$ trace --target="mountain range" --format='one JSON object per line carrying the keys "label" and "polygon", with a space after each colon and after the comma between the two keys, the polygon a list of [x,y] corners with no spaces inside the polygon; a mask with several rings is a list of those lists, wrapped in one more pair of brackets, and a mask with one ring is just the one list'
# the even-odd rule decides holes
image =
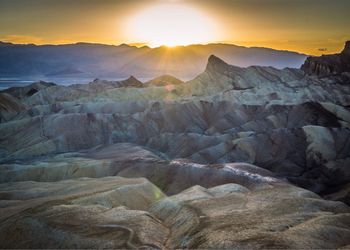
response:
{"label": "mountain range", "polygon": [[191,79],[204,70],[207,58],[213,53],[231,64],[243,67],[255,65],[283,68],[288,67],[299,68],[305,59],[306,55],[293,52],[254,47],[250,48],[228,44],[189,45],[170,48],[164,46],[155,48],[131,46],[124,44],[118,46],[110,45],[82,43],[62,45],[40,45],[28,44],[24,45],[0,42],[0,77],[26,77],[39,79],[46,77],[77,77],[121,78],[133,75],[140,78],[150,78],[165,74],[169,74],[182,79]]}

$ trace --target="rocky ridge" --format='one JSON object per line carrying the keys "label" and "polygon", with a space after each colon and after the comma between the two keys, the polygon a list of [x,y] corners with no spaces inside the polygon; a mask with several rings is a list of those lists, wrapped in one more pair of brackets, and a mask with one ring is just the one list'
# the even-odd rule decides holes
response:
{"label": "rocky ridge", "polygon": [[350,41],[347,41],[343,50],[341,53],[333,55],[324,55],[320,57],[308,57],[305,62],[302,66],[301,69],[310,74],[314,74],[320,76],[326,76],[330,75],[343,74],[343,78],[347,78],[348,84],[350,81],[350,74],[349,76],[350,68]]}
{"label": "rocky ridge", "polygon": [[177,78],[170,75],[163,75],[158,77],[157,77],[144,83],[144,85],[148,87],[149,86],[160,86],[175,85],[185,83],[181,80],[180,80]]}

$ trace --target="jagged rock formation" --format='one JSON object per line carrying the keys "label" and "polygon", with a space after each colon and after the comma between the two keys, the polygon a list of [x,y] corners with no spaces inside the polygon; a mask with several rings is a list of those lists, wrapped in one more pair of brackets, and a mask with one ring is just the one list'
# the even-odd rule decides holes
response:
{"label": "jagged rock formation", "polygon": [[[126,177],[145,177],[154,183],[168,194],[175,194],[195,185],[200,185],[204,187],[212,187],[233,182],[247,186],[258,186],[260,182],[264,183],[264,177],[277,177],[271,172],[246,163],[236,163],[208,165],[195,163],[188,160],[180,159],[170,161],[161,155],[157,155],[142,147],[128,143],[120,143],[107,146],[101,146],[78,153],[67,153],[39,159],[24,163],[18,162],[15,164],[3,164],[0,173],[1,174],[0,183],[28,181],[57,181],[76,178],[85,177],[97,178],[116,175]],[[262,178],[255,177],[256,173]]]}
{"label": "jagged rock formation", "polygon": [[50,87],[55,86],[56,84],[48,82],[43,81],[39,81],[31,84],[27,86],[21,87],[13,87],[3,90],[0,91],[0,93],[5,93],[9,94],[14,97],[19,98],[23,98],[32,96],[40,90]]}
{"label": "jagged rock formation", "polygon": [[305,62],[302,66],[301,69],[310,74],[315,74],[319,76],[324,76],[340,74],[346,72],[348,73],[343,77],[347,77],[348,83],[350,82],[350,74],[349,76],[350,68],[350,41],[347,41],[344,49],[340,54],[330,55],[324,55],[320,57],[308,57]]}
{"label": "jagged rock formation", "polygon": [[[171,230],[170,238],[167,242],[167,246],[171,248],[182,248],[205,249],[213,248],[228,249],[267,249],[277,248],[281,249],[296,248],[329,248],[348,247],[348,230],[343,230],[349,226],[349,214],[345,211],[349,208],[340,203],[335,203],[318,199],[314,194],[286,186],[270,185],[266,188],[250,189],[250,191],[239,185],[230,184],[209,189],[194,187],[175,196],[163,199],[154,205],[150,211],[163,221]],[[318,214],[312,207],[322,208]],[[326,235],[331,237],[322,237]]]}
{"label": "jagged rock formation", "polygon": [[[27,96],[28,89],[1,93],[0,148],[0,195],[1,214],[0,239],[7,239],[5,247],[93,248],[99,245],[107,247],[210,248],[334,248],[349,246],[349,208],[341,202],[326,201],[310,191],[332,200],[338,200],[349,203],[350,164],[350,86],[346,79],[348,72],[334,72],[329,75],[306,74],[303,70],[253,66],[245,68],[230,65],[214,55],[209,57],[205,71],[192,80],[182,83],[169,76],[155,79],[145,84],[133,77],[123,81],[96,80],[86,85],[80,84],[68,86],[46,86]],[[17,241],[17,229],[27,233],[23,242]],[[46,193],[39,191],[51,186],[44,182],[56,183]],[[92,194],[95,185],[104,192]],[[75,218],[65,224],[61,218]],[[34,231],[41,239],[33,240]],[[128,195],[118,189],[124,186]],[[52,195],[58,188],[62,194]],[[143,177],[148,179],[121,179]],[[43,197],[31,197],[37,193]],[[98,179],[78,179],[83,177]]]}
{"label": "jagged rock formation", "polygon": [[109,89],[118,88],[129,87],[133,87],[137,88],[139,87],[143,87],[143,83],[137,79],[133,76],[130,76],[128,79],[120,81],[111,81],[96,79],[88,84],[79,84],[73,85],[74,88],[79,90],[83,90],[87,92],[92,92],[94,93],[108,90]]}

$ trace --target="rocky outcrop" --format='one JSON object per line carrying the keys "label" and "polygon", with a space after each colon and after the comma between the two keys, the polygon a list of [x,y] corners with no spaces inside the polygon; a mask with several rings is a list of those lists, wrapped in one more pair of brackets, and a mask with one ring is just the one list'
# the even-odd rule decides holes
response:
{"label": "rocky outcrop", "polygon": [[57,85],[55,84],[50,82],[40,81],[39,82],[35,82],[27,86],[21,87],[12,87],[5,90],[0,91],[1,93],[5,93],[9,94],[14,97],[20,99],[32,96],[40,90]]}
{"label": "rocky outcrop", "polygon": [[[320,57],[308,57],[305,62],[301,67],[302,70],[309,74],[314,74],[320,76],[326,76],[340,74],[346,72],[350,72],[350,41],[347,41],[344,49],[340,54],[328,55],[324,55]],[[349,76],[348,79],[349,81]]]}
{"label": "rocky outcrop", "polygon": [[176,85],[181,84],[184,82],[177,78],[170,75],[162,75],[146,82],[145,83],[144,85],[147,86],[159,86]]}
{"label": "rocky outcrop", "polygon": [[8,94],[4,93],[0,93],[0,123],[5,121],[13,119],[14,117],[26,108],[19,100],[12,96]]}
{"label": "rocky outcrop", "polygon": [[[318,199],[314,194],[288,186],[271,186],[250,191],[238,185],[229,184],[208,189],[197,186],[171,197],[160,200],[149,210],[163,221],[172,230],[167,245],[171,248],[209,249],[217,248],[224,249],[231,249],[235,248],[242,249],[302,248],[335,248],[347,246],[348,228],[349,221],[348,208],[341,204]],[[331,236],[325,238],[321,236],[325,234]],[[337,236],[331,233],[338,232]],[[320,212],[316,207],[321,208]]]}
{"label": "rocky outcrop", "polygon": [[116,175],[126,177],[145,177],[154,183],[168,194],[175,194],[195,185],[200,185],[204,187],[213,187],[219,185],[233,182],[250,187],[256,187],[266,184],[266,182],[280,182],[273,173],[267,170],[245,163],[213,164],[199,164],[184,159],[168,160],[161,156],[158,156],[146,149],[129,143],[122,143],[109,146],[99,147],[77,153],[66,153],[44,158],[40,158],[30,161],[18,162],[14,164],[10,163],[2,165],[0,171],[1,176],[0,183],[28,181],[58,181],[83,177],[98,178]]}
{"label": "rocky outcrop", "polygon": [[350,55],[350,41],[346,41],[345,46],[342,52],[343,55]]}
{"label": "rocky outcrop", "polygon": [[88,84],[77,84],[72,86],[76,89],[87,91],[86,92],[95,94],[104,91],[111,89],[118,88],[124,88],[133,87],[138,88],[143,87],[143,83],[134,77],[134,76],[130,76],[130,77],[124,80],[118,81],[112,81],[96,79]]}
{"label": "rocky outcrop", "polygon": [[127,79],[119,82],[120,83],[119,87],[143,87],[143,83],[137,79],[133,76],[131,76]]}
{"label": "rocky outcrop", "polygon": [[23,105],[21,104],[19,100],[17,100],[12,96],[8,94],[2,93],[0,95],[0,109],[1,113],[6,112],[19,112],[22,108],[23,110]]}
{"label": "rocky outcrop", "polygon": [[108,178],[90,179],[86,178],[67,181],[49,183],[41,182],[19,182],[13,186],[1,185],[1,198],[0,235],[2,248],[125,248],[134,248],[144,246],[162,248],[169,230],[157,219],[147,211],[151,204],[163,198],[164,194],[156,186],[144,179],[127,179],[119,177],[106,177]]}
{"label": "rocky outcrop", "polygon": [[[230,68],[230,65],[225,62],[221,59],[214,55],[210,55],[209,59],[208,57],[208,62],[205,71],[211,73],[215,73],[224,75],[227,74]],[[236,68],[239,69],[239,67]]]}

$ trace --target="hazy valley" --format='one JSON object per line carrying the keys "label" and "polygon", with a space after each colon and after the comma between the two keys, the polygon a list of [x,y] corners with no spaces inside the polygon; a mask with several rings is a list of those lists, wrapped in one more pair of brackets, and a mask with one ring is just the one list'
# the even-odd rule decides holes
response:
{"label": "hazy valley", "polygon": [[31,44],[25,45],[0,42],[0,71],[1,77],[23,77],[32,79],[76,78],[125,78],[133,75],[138,78],[153,78],[165,74],[169,74],[185,80],[191,79],[204,70],[209,56],[213,54],[225,60],[227,63],[243,67],[255,65],[266,66],[273,66],[277,68],[292,67],[299,68],[307,56],[294,52],[282,51],[265,48],[254,47],[250,48],[227,44],[190,45],[172,48],[164,46],[152,48],[146,46],[138,48],[124,44],[118,46],[110,45],[82,43],[63,45],[35,45]]}

